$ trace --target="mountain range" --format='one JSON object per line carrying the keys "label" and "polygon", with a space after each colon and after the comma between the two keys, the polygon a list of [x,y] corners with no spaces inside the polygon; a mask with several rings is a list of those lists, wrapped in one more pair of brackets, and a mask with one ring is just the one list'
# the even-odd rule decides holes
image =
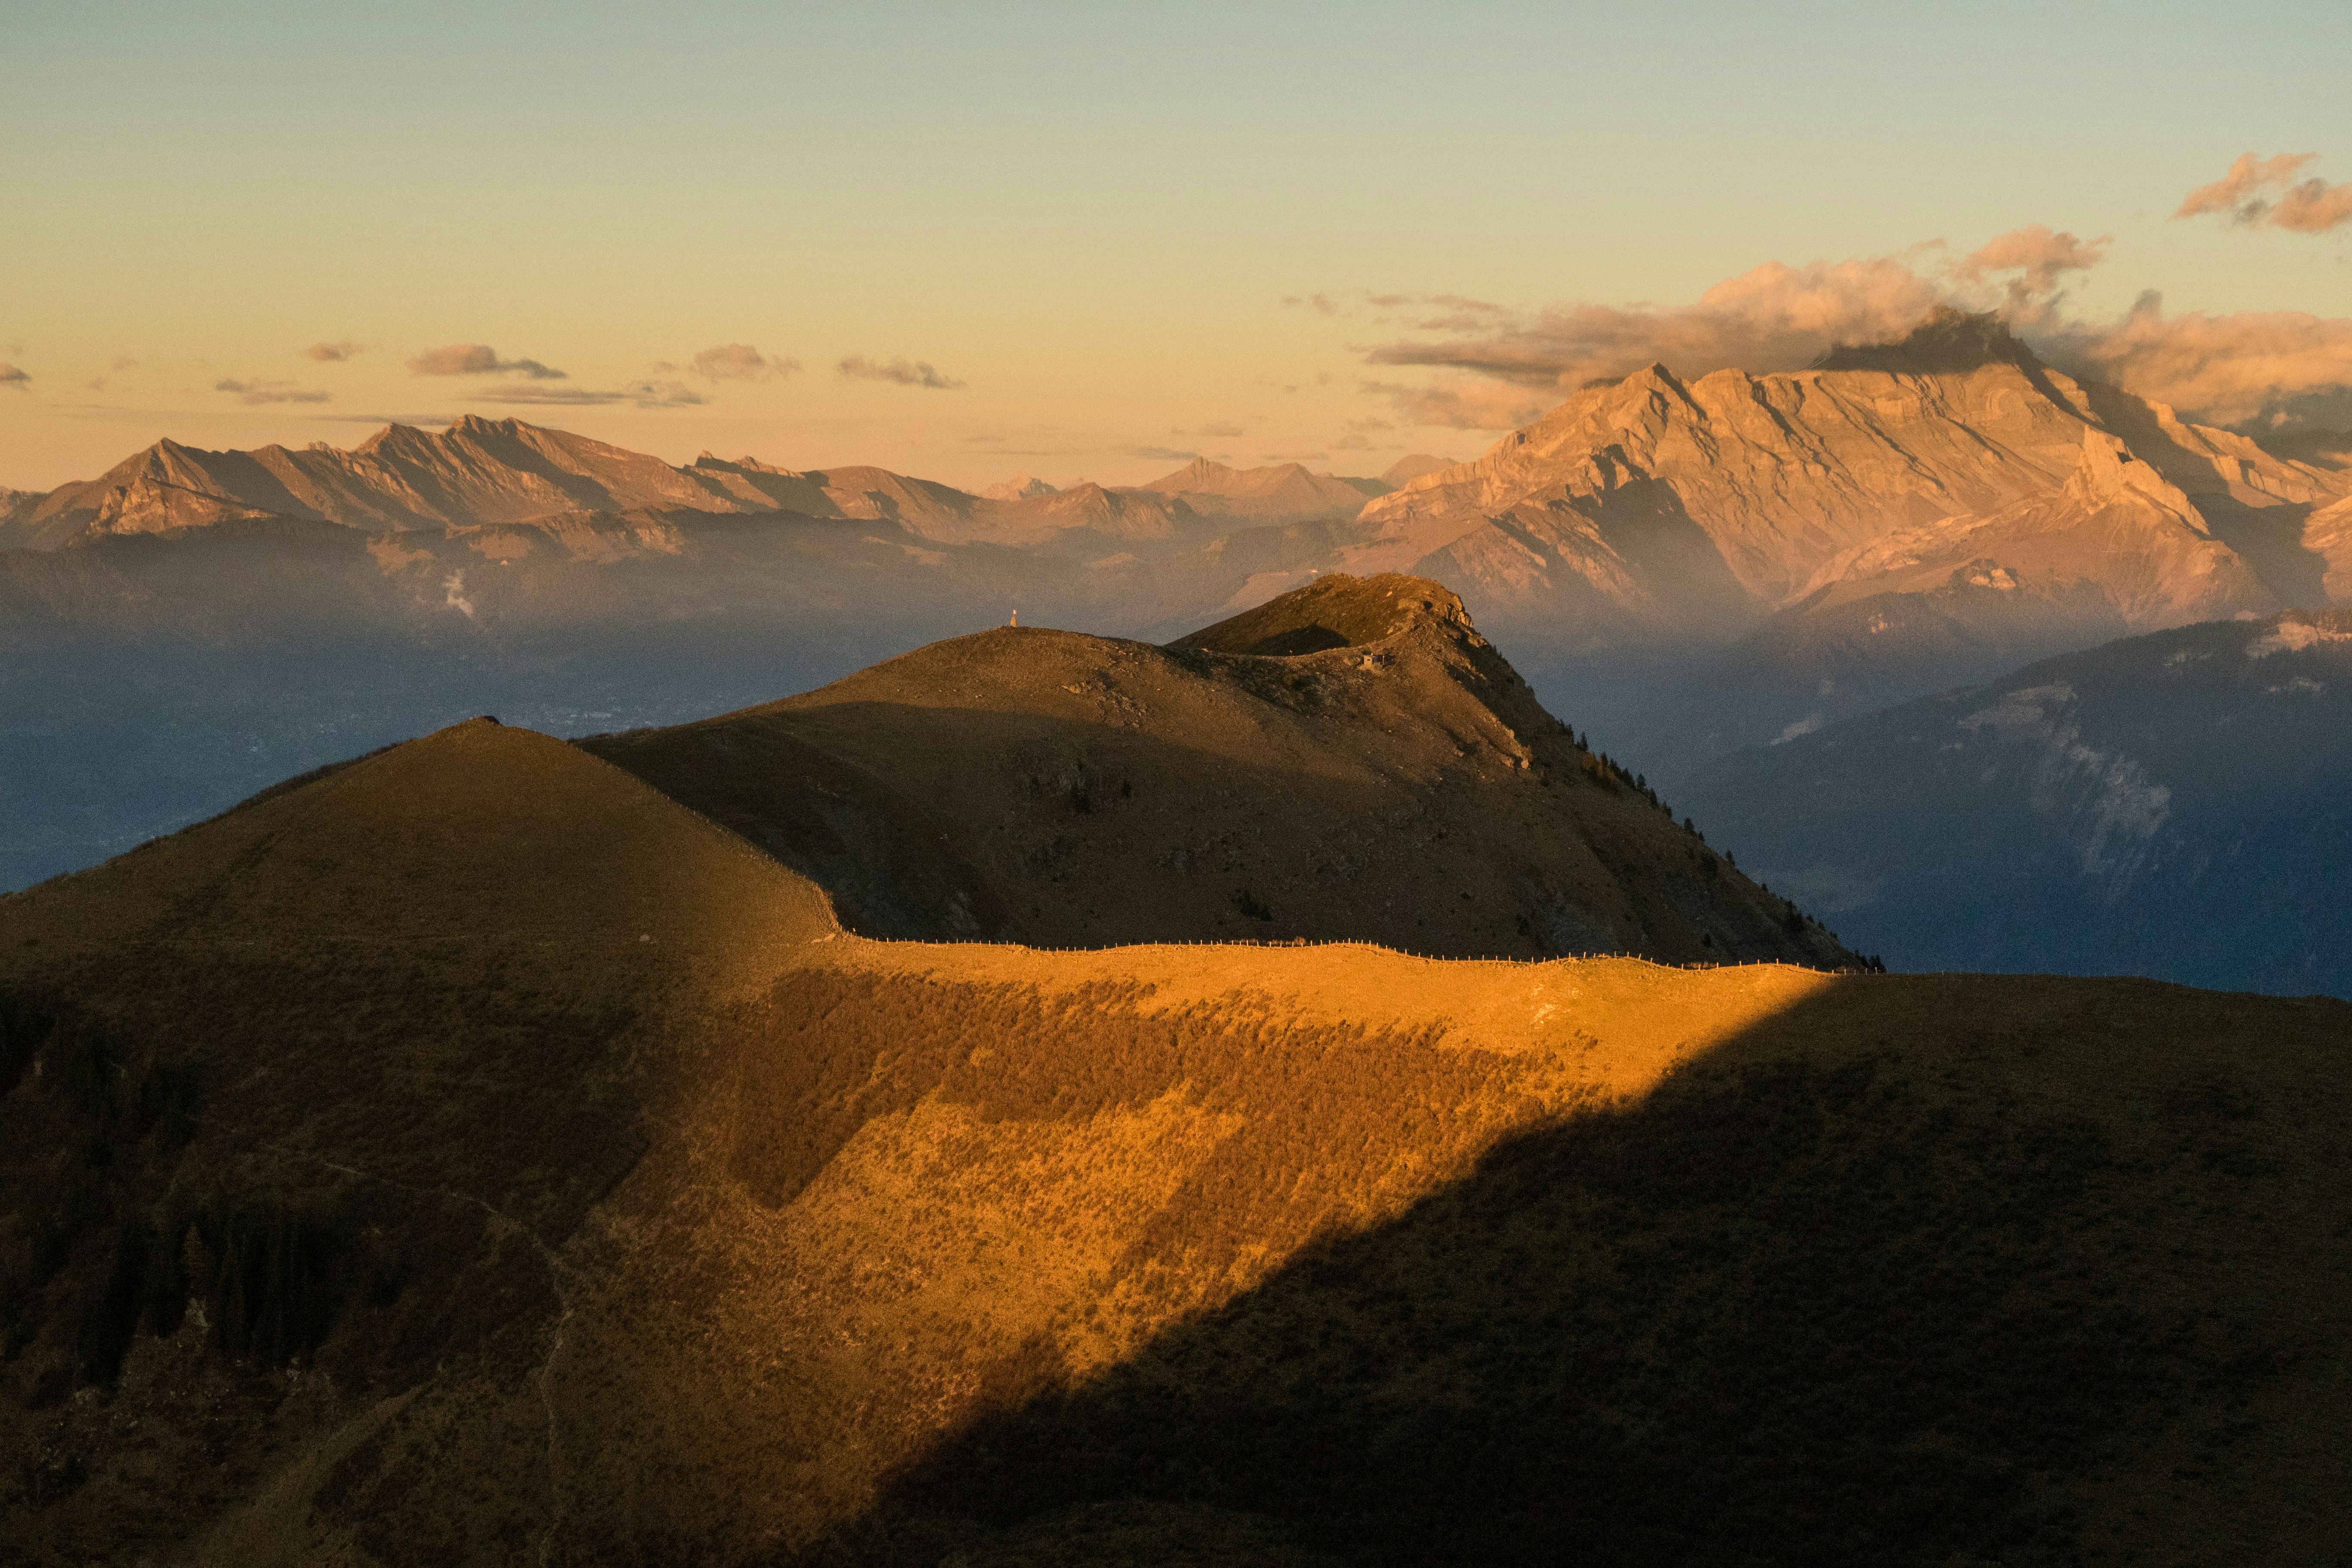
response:
{"label": "mountain range", "polygon": [[1942,310],[1900,343],[1830,353],[1814,370],[1759,376],[1727,369],[1685,384],[1662,365],[1580,392],[1472,464],[1424,476],[1368,504],[1343,558],[1350,569],[1411,570],[1448,582],[1537,674],[1608,682],[1622,694],[1608,716],[1610,732],[1671,775],[1738,745],[2016,667],[2038,656],[2189,622],[2330,605],[2352,594],[2352,459],[2322,447],[2279,457],[2245,436],[2182,421],[2168,407],[2045,367],[1993,319]]}
{"label": "mountain range", "polygon": [[[1699,847],[1554,736],[1505,769],[1512,698],[1443,599],[1369,582],[1206,632],[1190,650],[1082,647],[1045,632],[1029,702],[986,700],[1007,627],[838,695],[644,743],[727,753],[761,847],[581,745],[478,719],[279,787],[214,819],[0,901],[0,1530],[13,1561],[271,1564],[1160,1563],[2331,1562],[2340,1550],[2347,1350],[2345,1003],[2211,994],[2143,981],[1826,973],[1780,963],[1685,969],[1633,959],[1447,963],[1360,944],[1171,943],[1074,951],[858,935],[885,915],[791,868],[793,835],[881,820],[870,794],[793,814],[772,803],[881,766],[824,728],[920,690],[922,711],[865,736],[919,805],[943,739],[981,765],[976,815],[939,814],[942,858],[1072,905],[1099,889],[1005,878],[1042,820],[991,821],[1042,718],[1214,750],[1245,713],[1312,788],[1394,681],[1452,680],[1492,702],[1436,791],[1487,803],[1496,841],[1544,808],[1675,858]],[[1381,875],[1456,931],[1468,851],[1397,833]],[[1115,841],[1072,851],[1155,882],[1181,930],[1188,869],[1109,859]],[[1045,712],[1057,663],[1083,657],[1118,684]],[[1166,822],[1076,812],[1058,776],[1055,809],[1145,842]],[[1727,865],[1716,885],[1727,920],[1760,902]],[[1331,689],[1326,719],[1292,708],[1294,674]],[[1337,805],[1395,753],[1322,785]]]}
{"label": "mountain range", "polygon": [[[483,711],[565,735],[681,725],[819,687],[918,647],[1019,619],[1160,645],[1331,575],[1412,574],[1442,584],[1545,703],[1615,756],[1636,759],[1651,791],[1697,805],[1717,843],[1775,869],[1774,883],[1842,903],[1879,873],[1829,874],[1854,858],[1805,797],[1788,742],[1943,691],[2001,683],[2036,661],[2167,628],[2327,612],[2352,590],[2352,440],[2308,435],[2256,441],[2046,366],[1991,319],[1940,313],[1901,342],[1836,350],[1806,372],[1679,379],[1663,366],[1581,391],[1470,465],[1408,458],[1376,480],[1197,461],[1145,487],[1055,489],[1025,477],[981,495],[877,468],[795,469],[707,455],[682,466],[515,421],[463,420],[440,436],[394,426],[356,448],[202,453],[164,442],[95,481],[5,501],[0,605],[0,885],[26,885],[201,817],[275,780]],[[2204,977],[2189,932],[2110,949],[2095,963]],[[2044,946],[2030,921],[1969,962],[2029,963]],[[2314,779],[2284,749],[2266,762],[2282,779]],[[1947,950],[1874,930],[1923,963]]]}
{"label": "mountain range", "polygon": [[349,451],[319,443],[299,450],[273,446],[248,452],[198,450],[164,439],[99,477],[40,495],[12,490],[0,499],[0,546],[52,549],[105,535],[150,533],[278,516],[375,531],[437,530],[527,522],[561,515],[680,510],[719,514],[785,513],[893,522],[923,540],[1033,546],[1075,532],[1111,541],[1144,542],[1209,533],[1202,515],[1269,521],[1351,515],[1393,486],[1381,479],[1337,479],[1294,464],[1239,471],[1204,458],[1147,486],[1109,489],[1088,482],[1063,490],[1027,479],[1005,494],[978,494],[870,467],[807,471],[781,468],[749,457],[728,462],[707,452],[684,468],[566,432],[466,415],[438,434],[393,424]]}

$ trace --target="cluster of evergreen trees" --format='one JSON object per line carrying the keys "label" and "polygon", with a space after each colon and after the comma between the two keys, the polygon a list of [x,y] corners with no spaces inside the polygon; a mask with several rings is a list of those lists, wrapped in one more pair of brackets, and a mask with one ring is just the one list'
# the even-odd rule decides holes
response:
{"label": "cluster of evergreen trees", "polygon": [[0,1354],[13,1359],[47,1337],[71,1353],[40,1380],[44,1394],[58,1398],[73,1385],[111,1384],[137,1333],[176,1334],[193,1301],[201,1302],[210,1343],[237,1360],[280,1365],[311,1354],[326,1338],[349,1291],[352,1221],[333,1206],[295,1202],[268,1190],[237,1192],[206,1175],[188,1152],[201,1104],[201,1080],[193,1067],[121,1048],[100,1026],[61,1017],[21,997],[0,996],[0,1128],[22,1137],[44,1123],[64,1135],[37,1164],[6,1162],[12,1210],[0,1232]]}

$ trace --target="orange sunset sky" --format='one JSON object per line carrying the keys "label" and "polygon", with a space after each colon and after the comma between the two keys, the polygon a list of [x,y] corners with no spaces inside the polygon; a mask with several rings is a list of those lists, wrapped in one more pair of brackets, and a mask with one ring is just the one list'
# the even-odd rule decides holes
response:
{"label": "orange sunset sky", "polygon": [[205,447],[357,442],[383,421],[518,415],[682,460],[705,447],[798,467],[867,461],[973,487],[1013,473],[1134,483],[1198,455],[1370,474],[1409,450],[1466,458],[1580,381],[1662,359],[1679,374],[1791,368],[1836,338],[1898,333],[1935,301],[2003,308],[2045,353],[2232,425],[2352,424],[2352,142],[2338,73],[2352,52],[2352,10],[2334,5],[328,5],[21,3],[0,20],[0,486],[37,489],[91,475],[162,436]]}

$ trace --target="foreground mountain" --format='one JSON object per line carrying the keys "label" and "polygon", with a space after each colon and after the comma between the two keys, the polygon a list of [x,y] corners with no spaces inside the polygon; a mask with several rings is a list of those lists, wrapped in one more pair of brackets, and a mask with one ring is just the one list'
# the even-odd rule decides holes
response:
{"label": "foreground mountain", "polygon": [[877,937],[1011,940],[1051,948],[1206,938],[1353,939],[1453,956],[1629,952],[1676,962],[1777,960],[1832,966],[1855,962],[1827,932],[1738,873],[1623,770],[1587,751],[1538,702],[1443,586],[1422,579],[1333,577],[1163,647],[1059,631],[1007,627],[922,648],[804,695],[676,728],[590,739],[583,746],[765,847],[827,889],[849,928]]}
{"label": "foreground mountain", "polygon": [[785,867],[576,746],[478,721],[390,751],[0,905],[1,1527],[14,1560],[285,1563],[1158,1562],[2329,1562],[2343,1538],[2347,1331],[2345,1005],[2202,994],[2145,983],[1847,976],[1768,965],[1687,973],[1625,960],[1448,964],[1360,947],[1181,946],[1076,952],[867,941],[835,929],[819,892]]}
{"label": "foreground mountain", "polygon": [[1745,863],[1905,967],[2076,973],[2152,972],[2207,984],[2295,994],[2352,994],[2352,915],[2344,900],[2352,840],[2352,615],[2341,610],[2188,626],[2047,660],[1990,683],[1927,698],[1719,762],[1685,792]]}

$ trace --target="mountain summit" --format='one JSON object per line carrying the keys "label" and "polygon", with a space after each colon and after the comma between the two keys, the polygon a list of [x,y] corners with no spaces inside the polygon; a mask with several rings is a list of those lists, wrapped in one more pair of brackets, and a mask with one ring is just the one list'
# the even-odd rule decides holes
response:
{"label": "mountain summit", "polygon": [[1831,371],[1874,371],[1913,374],[1961,373],[2000,363],[2037,370],[2042,363],[2028,346],[2011,335],[1997,312],[1971,313],[1939,305],[1905,338],[1894,343],[1869,345],[1837,345],[1819,355],[1808,368]]}
{"label": "mountain summit", "polygon": [[1583,749],[1477,631],[1454,595],[1422,578],[1333,576],[1164,647],[1045,629],[1002,628],[929,646],[805,695],[684,726],[593,738],[581,744],[762,847],[827,889],[852,930],[894,938],[1006,940],[1053,947],[1223,938],[1352,939],[1447,956],[1627,952],[1681,962],[1767,959],[1833,966],[1855,962],[1829,933],[1738,874],[1626,770]]}

